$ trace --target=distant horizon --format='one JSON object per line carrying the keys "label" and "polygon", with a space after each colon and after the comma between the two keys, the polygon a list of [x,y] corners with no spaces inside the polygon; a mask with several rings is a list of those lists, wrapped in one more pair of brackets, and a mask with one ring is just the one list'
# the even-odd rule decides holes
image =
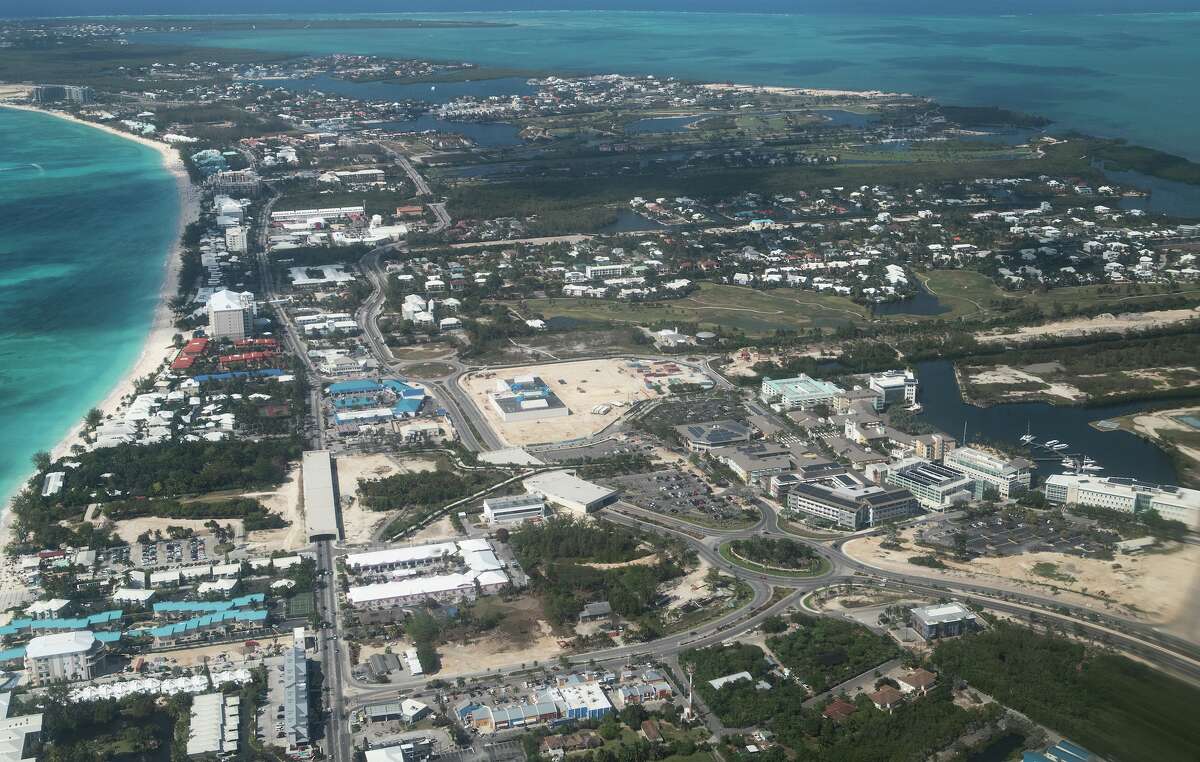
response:
{"label": "distant horizon", "polygon": [[200,8],[174,0],[46,0],[32,12],[3,13],[0,18],[98,18],[118,16],[222,16],[393,13],[445,14],[538,11],[629,11],[851,15],[874,14],[888,16],[983,16],[1189,12],[1200,11],[1200,0],[1147,0],[1135,3],[1124,0],[1001,0],[986,4],[947,0],[914,0],[902,6],[891,0],[746,0],[732,8],[729,0],[525,0],[502,2],[483,0],[443,0],[439,2],[420,0],[399,4],[382,0],[340,0],[332,10],[327,0],[211,0]]}

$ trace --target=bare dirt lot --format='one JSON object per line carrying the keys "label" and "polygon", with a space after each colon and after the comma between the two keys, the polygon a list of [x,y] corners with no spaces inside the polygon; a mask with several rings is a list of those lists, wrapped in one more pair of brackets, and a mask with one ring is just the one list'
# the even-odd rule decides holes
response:
{"label": "bare dirt lot", "polygon": [[[903,546],[899,551],[880,548],[883,537],[855,538],[842,547],[853,558],[881,569],[940,579],[975,579],[1019,592],[1032,590],[1055,595],[1066,603],[1162,625],[1174,631],[1173,624],[1194,621],[1194,608],[1200,605],[1192,595],[1195,589],[1194,581],[1200,578],[1200,546],[1177,545],[1165,551],[1132,556],[1120,554],[1112,561],[1083,558],[1064,554],[1041,552],[998,558],[981,558],[966,562],[945,561],[948,570],[935,570],[909,563],[908,558],[929,552],[913,542],[913,530],[909,528],[898,535]],[[1200,641],[1200,631],[1177,633],[1194,641]],[[1048,568],[1053,576],[1045,576]]]}
{"label": "bare dirt lot", "polygon": [[383,478],[400,473],[430,472],[436,469],[436,459],[426,456],[402,458],[383,454],[356,455],[339,455],[336,460],[338,484],[342,501],[342,514],[346,544],[359,544],[369,542],[375,529],[389,519],[389,513],[368,510],[363,507],[358,491],[359,481]]}
{"label": "bare dirt lot", "polygon": [[1005,365],[983,367],[975,366],[963,368],[962,373],[973,397],[979,392],[986,390],[990,393],[986,396],[997,396],[1005,401],[1012,401],[1024,398],[1047,395],[1073,401],[1083,399],[1087,396],[1079,389],[1068,384],[1048,382],[1029,368],[1021,368]]}
{"label": "bare dirt lot", "polygon": [[1009,333],[993,333],[981,332],[975,336],[982,343],[1021,343],[1052,336],[1062,337],[1071,336],[1082,336],[1095,333],[1125,332],[1159,327],[1199,318],[1200,312],[1194,309],[1176,309],[1115,315],[1104,314],[1089,318],[1079,318],[1057,321],[1037,326],[1026,326]]}
{"label": "bare dirt lot", "polygon": [[[635,401],[659,398],[660,393],[646,387],[641,375],[629,366],[629,361],[620,358],[539,365],[529,365],[494,371],[472,373],[462,377],[460,384],[490,425],[507,444],[513,446],[569,440],[592,435],[614,422]],[[553,418],[516,422],[503,422],[488,395],[496,389],[497,381],[521,376],[539,376],[570,410],[570,415]],[[602,405],[611,406],[607,413],[597,413],[592,410]]]}

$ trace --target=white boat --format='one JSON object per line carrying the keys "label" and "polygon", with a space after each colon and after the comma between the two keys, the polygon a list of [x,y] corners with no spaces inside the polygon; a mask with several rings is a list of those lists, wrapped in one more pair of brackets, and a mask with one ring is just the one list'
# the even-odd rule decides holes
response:
{"label": "white boat", "polygon": [[1055,439],[1051,440],[1049,440],[1044,444],[1048,447],[1051,447],[1059,442],[1059,440]]}
{"label": "white boat", "polygon": [[1070,446],[1066,443],[1060,443],[1052,447],[1053,450],[1058,451],[1068,448]]}
{"label": "white boat", "polygon": [[919,403],[914,403],[906,408],[908,412],[919,413],[923,411],[923,406]]}
{"label": "white boat", "polygon": [[1020,437],[1020,441],[1027,444],[1035,439],[1035,435],[1028,434]]}
{"label": "white boat", "polygon": [[1070,458],[1066,458],[1061,461],[1061,463],[1064,467],[1069,469],[1073,469],[1077,466],[1076,461]]}
{"label": "white boat", "polygon": [[1090,471],[1102,471],[1104,467],[1094,464],[1084,464],[1082,467],[1083,470]]}

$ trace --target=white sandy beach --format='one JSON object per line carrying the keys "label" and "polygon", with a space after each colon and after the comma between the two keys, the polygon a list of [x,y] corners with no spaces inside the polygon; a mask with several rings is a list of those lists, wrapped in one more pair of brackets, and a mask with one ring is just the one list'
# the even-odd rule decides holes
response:
{"label": "white sandy beach", "polygon": [[[80,119],[70,114],[22,105],[0,102],[0,107],[39,112],[85,125],[142,144],[159,152],[164,167],[175,177],[180,206],[176,235],[171,249],[163,264],[163,276],[160,287],[160,298],[139,357],[103,400],[94,405],[107,415],[115,411],[123,398],[133,393],[135,379],[155,372],[174,354],[171,338],[175,332],[169,301],[175,293],[181,262],[182,233],[187,224],[199,218],[200,194],[191,182],[179,153],[171,145],[121,131],[109,126]],[[0,607],[14,588],[24,591],[24,586],[9,566],[0,566]],[[78,443],[83,424],[82,418],[51,451],[52,457],[58,458],[69,454],[72,445]],[[11,538],[11,513],[7,505],[0,523],[0,544],[7,545]]]}

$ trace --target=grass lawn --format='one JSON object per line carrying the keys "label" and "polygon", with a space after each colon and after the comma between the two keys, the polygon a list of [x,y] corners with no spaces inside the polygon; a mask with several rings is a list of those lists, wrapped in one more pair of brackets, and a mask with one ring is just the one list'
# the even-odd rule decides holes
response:
{"label": "grass lawn", "polygon": [[987,311],[990,302],[1003,297],[1004,293],[990,278],[978,272],[969,270],[934,270],[918,275],[926,287],[942,304],[951,307],[951,312],[936,316],[945,319],[954,319],[976,315]]}
{"label": "grass lawn", "polygon": [[743,287],[704,283],[698,291],[684,299],[654,303],[638,304],[591,299],[558,298],[529,302],[530,309],[547,317],[569,317],[581,320],[642,324],[659,322],[696,324],[702,328],[740,329],[749,335],[768,335],[781,328],[794,330],[837,326],[865,320],[866,309],[845,298],[788,289],[761,291]]}

